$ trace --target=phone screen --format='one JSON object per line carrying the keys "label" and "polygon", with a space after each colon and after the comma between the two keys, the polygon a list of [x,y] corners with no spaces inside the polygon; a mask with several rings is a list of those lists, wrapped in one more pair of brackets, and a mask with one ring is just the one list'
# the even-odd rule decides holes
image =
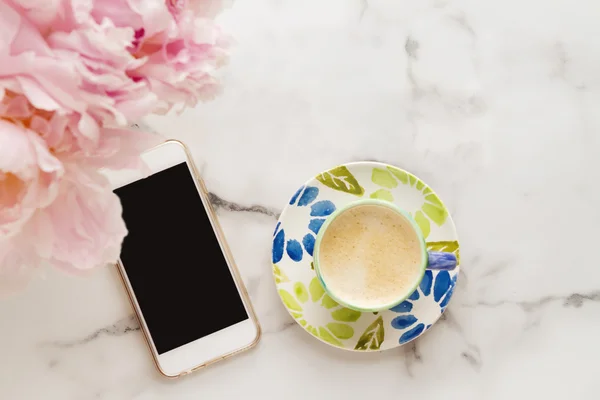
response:
{"label": "phone screen", "polygon": [[124,220],[128,229],[121,251],[121,260],[158,353],[162,354],[240,322],[249,318],[208,217],[188,167],[185,162],[115,190],[122,203]]}

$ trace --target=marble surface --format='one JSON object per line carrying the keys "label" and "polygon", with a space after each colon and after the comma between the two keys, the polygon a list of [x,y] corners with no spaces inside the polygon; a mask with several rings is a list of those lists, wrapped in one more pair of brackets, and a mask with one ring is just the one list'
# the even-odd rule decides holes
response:
{"label": "marble surface", "polygon": [[[265,332],[257,349],[177,381],[167,381],[156,373],[117,276],[113,268],[103,268],[86,280],[52,273],[19,295],[0,301],[0,399],[11,399],[275,399],[367,398],[476,399],[597,399],[600,388],[597,361],[600,357],[600,267],[592,252],[599,243],[600,165],[600,3],[594,0],[417,1],[395,0],[236,0],[220,19],[238,41],[224,79],[226,92],[215,101],[175,117],[154,117],[144,123],[164,136],[181,139],[190,146],[219,210],[219,216]],[[376,160],[395,164],[416,173],[439,193],[453,214],[459,232],[464,273],[444,318],[420,339],[401,348],[378,354],[351,354],[321,345],[294,323],[280,303],[271,277],[270,246],[275,218],[298,185],[321,170],[351,160]]]}

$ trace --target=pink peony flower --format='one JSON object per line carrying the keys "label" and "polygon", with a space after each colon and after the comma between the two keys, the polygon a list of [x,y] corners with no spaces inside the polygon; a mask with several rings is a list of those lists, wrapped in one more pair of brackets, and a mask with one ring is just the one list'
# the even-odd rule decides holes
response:
{"label": "pink peony flower", "polygon": [[145,168],[138,154],[159,142],[158,137],[126,128],[133,122],[149,113],[166,111],[177,105],[195,105],[199,100],[210,99],[219,91],[215,71],[226,62],[228,39],[211,21],[219,1],[203,0],[0,0],[0,289],[26,283],[46,262],[67,271],[87,270],[116,260],[126,229],[121,217],[120,204],[99,169]]}
{"label": "pink peony flower", "polygon": [[121,217],[122,208],[119,199],[112,191],[108,180],[94,168],[84,167],[80,165],[67,165],[67,172],[57,198],[45,211],[54,236],[45,240],[50,240],[52,244],[48,260],[55,266],[73,272],[91,269],[99,265],[104,265],[116,261],[119,256],[122,241],[127,232],[125,225]]}
{"label": "pink peony flower", "polygon": [[21,231],[13,236],[5,236],[0,241],[0,291],[20,288],[39,272],[46,263],[72,273],[87,271],[95,267],[113,262],[118,258],[122,241],[127,232],[125,225],[121,217],[121,206],[118,198],[112,191],[106,178],[95,169],[71,165],[66,168],[66,172],[57,197],[47,208],[34,210],[27,223]]}
{"label": "pink peony flower", "polygon": [[37,209],[46,207],[54,201],[57,195],[59,183],[64,171],[62,163],[48,151],[42,139],[35,133],[30,130],[0,119],[0,236],[9,237],[15,235],[32,216]]}

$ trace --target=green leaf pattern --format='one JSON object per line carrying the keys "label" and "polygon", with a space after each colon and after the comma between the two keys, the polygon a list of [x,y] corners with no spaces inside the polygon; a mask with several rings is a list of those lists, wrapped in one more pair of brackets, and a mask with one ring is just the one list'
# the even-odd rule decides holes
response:
{"label": "green leaf pattern", "polygon": [[376,184],[385,188],[392,189],[398,186],[398,182],[394,178],[390,172],[385,169],[379,168],[373,168],[372,173],[372,181]]}
{"label": "green leaf pattern", "polygon": [[420,208],[411,214],[419,226],[424,237],[427,238],[431,232],[431,221],[439,226],[443,225],[448,217],[448,213],[445,207],[437,195],[426,185],[420,180],[413,175],[405,171],[388,165],[386,168],[373,168],[371,179],[374,183],[386,189],[380,189],[372,193],[369,197],[390,201],[394,201],[392,193],[388,190],[397,187],[398,181],[403,184],[415,188],[423,194],[424,198],[424,202]]}
{"label": "green leaf pattern", "polygon": [[364,193],[364,188],[360,186],[360,185],[356,179],[348,169],[346,166],[338,166],[317,176],[316,179],[326,186],[327,186],[333,189],[355,195],[361,197]]}
{"label": "green leaf pattern", "polygon": [[359,339],[354,349],[357,350],[379,350],[385,338],[385,332],[384,328],[383,319],[381,315],[374,321],[369,325]]}
{"label": "green leaf pattern", "polygon": [[[293,295],[284,289],[279,289],[280,296],[293,317],[309,332],[326,342],[339,347],[345,347],[341,341],[351,339],[354,335],[354,328],[347,323],[355,322],[360,318],[362,313],[341,306],[327,295],[316,277],[312,279],[307,288],[302,282],[296,282],[293,286]],[[330,310],[331,321],[323,326],[314,326],[306,319],[305,306],[310,301],[313,303],[318,303],[323,307]]]}
{"label": "green leaf pattern", "polygon": [[388,201],[393,203],[393,197],[392,193],[388,190],[384,189],[380,189],[370,194],[370,198]]}
{"label": "green leaf pattern", "polygon": [[273,273],[275,278],[275,282],[278,284],[286,282],[289,282],[289,278],[287,276],[276,264],[273,264]]}

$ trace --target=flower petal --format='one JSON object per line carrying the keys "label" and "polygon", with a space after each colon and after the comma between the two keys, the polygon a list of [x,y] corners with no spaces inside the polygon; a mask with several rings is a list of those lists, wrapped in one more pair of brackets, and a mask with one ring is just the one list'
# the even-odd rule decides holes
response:
{"label": "flower petal", "polygon": [[289,203],[291,205],[295,204],[298,197],[305,187],[306,186],[301,186],[294,194],[290,200]]}
{"label": "flower petal", "polygon": [[[446,221],[448,214],[446,209],[442,206],[433,205],[426,202],[422,207],[423,212],[433,221],[440,227]],[[434,196],[433,194],[429,196]]]}
{"label": "flower petal", "polygon": [[318,195],[319,191],[320,190],[316,187],[307,186],[298,202],[298,206],[306,206],[314,201]]}
{"label": "flower petal", "polygon": [[351,338],[354,334],[354,329],[350,326],[346,324],[340,323],[328,323],[326,326],[329,331],[336,337],[339,339],[347,339]]}
{"label": "flower petal", "polygon": [[385,189],[380,189],[370,194],[370,198],[383,200],[391,202],[395,201],[391,192]]}
{"label": "flower petal", "polygon": [[399,313],[409,312],[412,310],[413,306],[413,304],[412,303],[408,301],[405,301],[390,309],[391,311]]}
{"label": "flower petal", "polygon": [[277,234],[273,240],[272,257],[272,262],[275,264],[282,260],[284,250],[285,236],[284,230],[282,228]]}
{"label": "flower petal", "polygon": [[353,310],[346,308],[342,308],[332,312],[332,318],[337,321],[350,322],[355,322],[362,314],[361,312]]}
{"label": "flower petal", "polygon": [[391,323],[392,327],[396,329],[405,329],[417,322],[417,318],[412,315],[408,314],[410,315],[404,315],[398,316],[393,319]]}
{"label": "flower petal", "polygon": [[421,323],[416,326],[402,335],[399,340],[399,343],[402,344],[406,343],[414,339],[420,335],[424,330],[424,324]]}
{"label": "flower petal", "polygon": [[434,301],[439,302],[444,294],[447,292],[450,287],[451,283],[451,279],[450,275],[448,271],[441,271],[436,275],[435,282],[433,291],[434,295]]}
{"label": "flower petal", "polygon": [[330,334],[325,328],[319,326],[318,331],[318,337],[319,337],[324,341],[338,347],[342,347],[342,343]]}
{"label": "flower petal", "polygon": [[318,278],[314,277],[311,281],[309,285],[309,290],[311,297],[312,301],[315,302],[319,300],[323,295],[325,292],[323,288],[318,279]]}
{"label": "flower petal", "polygon": [[311,206],[311,211],[310,215],[313,216],[327,216],[331,214],[335,211],[336,207],[335,206],[331,201],[327,200],[323,200],[316,203]]}
{"label": "flower petal", "polygon": [[312,257],[313,253],[315,242],[315,238],[311,233],[307,234],[303,237],[302,243],[307,253]]}
{"label": "flower petal", "polygon": [[424,238],[427,238],[429,235],[431,230],[430,227],[430,222],[425,216],[422,211],[418,210],[415,214],[415,218],[414,216],[415,221],[419,227]]}
{"label": "flower petal", "polygon": [[426,297],[430,294],[433,281],[433,275],[431,271],[427,270],[424,275],[422,280],[419,286],[422,292]]}
{"label": "flower petal", "polygon": [[391,189],[397,187],[398,183],[388,171],[384,169],[377,168],[373,168],[372,172],[372,176],[371,178],[374,183],[380,186]]}
{"label": "flower petal", "polygon": [[288,309],[293,311],[302,312],[302,307],[294,298],[291,294],[286,291],[280,288],[279,293],[281,298],[284,303]]}
{"label": "flower petal", "polygon": [[115,262],[119,256],[123,239],[128,232],[122,218],[122,208],[118,197],[111,190],[108,180],[98,172],[92,169],[85,169],[81,166],[70,166],[65,175],[65,181],[62,185],[57,199],[45,209],[51,219],[54,230],[54,244],[51,261],[55,265],[72,273]]}
{"label": "flower petal", "polygon": [[339,305],[336,301],[332,299],[329,295],[325,294],[321,302],[322,306],[326,308],[327,309],[331,309]]}
{"label": "flower petal", "polygon": [[442,314],[443,313],[449,302],[453,294],[455,287],[456,286],[452,286],[448,291],[445,296],[441,303],[439,304],[441,309]]}
{"label": "flower petal", "polygon": [[306,289],[305,285],[301,282],[296,282],[293,287],[296,298],[303,304],[307,302],[309,298],[307,289]]}
{"label": "flower petal", "polygon": [[311,219],[308,226],[309,229],[316,234],[318,234],[319,231],[326,219],[322,218],[313,218],[315,219]]}
{"label": "flower petal", "polygon": [[294,239],[289,239],[286,246],[286,251],[288,255],[293,261],[297,262],[301,261],[303,256],[303,252],[302,247],[298,241]]}
{"label": "flower petal", "polygon": [[6,3],[2,2],[0,5],[0,55],[3,56],[9,54],[12,42],[13,42],[19,30],[20,21],[21,19],[17,11],[16,11]]}

